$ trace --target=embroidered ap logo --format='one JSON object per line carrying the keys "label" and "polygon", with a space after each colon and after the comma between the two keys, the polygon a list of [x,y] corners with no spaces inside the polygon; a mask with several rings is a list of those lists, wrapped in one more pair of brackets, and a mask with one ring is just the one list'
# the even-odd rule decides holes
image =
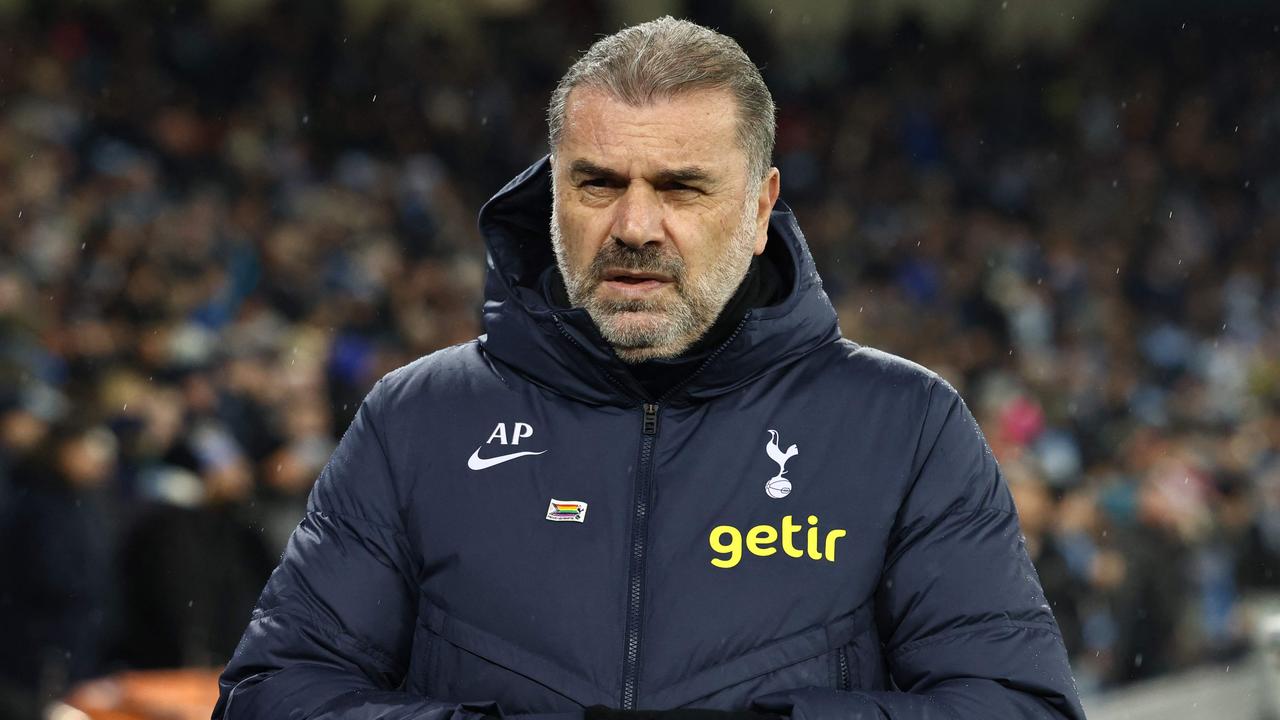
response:
{"label": "embroidered ap logo", "polygon": [[791,482],[784,477],[786,473],[785,466],[790,459],[799,453],[797,446],[793,444],[785,451],[781,451],[778,432],[769,428],[770,439],[766,445],[766,451],[768,455],[778,466],[778,474],[767,481],[765,487],[766,493],[772,498],[779,499],[788,496],[793,488]]}
{"label": "embroidered ap logo", "polygon": [[521,440],[532,437],[534,433],[533,427],[529,423],[519,422],[511,423],[510,434],[506,422],[499,422],[484,444],[478,447],[468,460],[468,467],[474,471],[483,470],[521,457],[539,455],[543,454],[547,450],[533,451],[520,451],[487,457],[481,457],[481,451],[487,446],[496,443],[503,446],[518,446]]}

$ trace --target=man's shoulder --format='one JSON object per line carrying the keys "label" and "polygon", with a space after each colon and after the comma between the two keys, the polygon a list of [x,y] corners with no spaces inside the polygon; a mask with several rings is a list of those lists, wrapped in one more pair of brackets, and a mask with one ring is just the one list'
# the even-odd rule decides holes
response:
{"label": "man's shoulder", "polygon": [[916,362],[895,354],[844,338],[832,343],[824,360],[825,379],[839,378],[846,382],[873,385],[880,388],[908,392],[928,392],[936,383],[951,388],[938,373]]}
{"label": "man's shoulder", "polygon": [[420,406],[425,401],[437,404],[464,397],[473,399],[490,388],[503,385],[502,379],[496,374],[481,350],[478,340],[472,340],[432,352],[385,374],[376,384],[369,394],[369,402],[377,405],[381,413],[393,413],[408,406]]}

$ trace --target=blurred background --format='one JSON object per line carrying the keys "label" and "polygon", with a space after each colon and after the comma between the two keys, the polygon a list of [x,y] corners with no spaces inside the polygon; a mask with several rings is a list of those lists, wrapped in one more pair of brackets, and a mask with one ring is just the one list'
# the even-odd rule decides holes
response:
{"label": "blurred background", "polygon": [[[543,112],[554,82],[599,35],[669,12],[734,35],[761,68],[780,108],[777,151],[784,195],[805,230],[846,336],[928,365],[953,382],[976,413],[1016,496],[1026,537],[1094,717],[1265,717],[1277,678],[1272,594],[1280,582],[1280,10],[1274,1],[953,0],[796,1],[285,0],[125,1],[0,0],[0,718],[81,717],[66,704],[150,713],[138,677],[183,690],[189,717],[208,717],[214,671],[229,658],[319,470],[375,379],[418,356],[477,336],[485,254],[473,220],[483,200],[546,150]],[[187,669],[191,684],[144,671]]]}

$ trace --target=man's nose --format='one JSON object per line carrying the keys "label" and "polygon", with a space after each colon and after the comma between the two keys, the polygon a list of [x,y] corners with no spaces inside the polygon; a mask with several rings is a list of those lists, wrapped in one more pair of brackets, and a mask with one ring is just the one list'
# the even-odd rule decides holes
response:
{"label": "man's nose", "polygon": [[612,234],[615,239],[633,248],[639,248],[649,243],[662,243],[665,238],[663,227],[663,207],[657,192],[649,184],[642,182],[632,182],[615,205],[615,214]]}

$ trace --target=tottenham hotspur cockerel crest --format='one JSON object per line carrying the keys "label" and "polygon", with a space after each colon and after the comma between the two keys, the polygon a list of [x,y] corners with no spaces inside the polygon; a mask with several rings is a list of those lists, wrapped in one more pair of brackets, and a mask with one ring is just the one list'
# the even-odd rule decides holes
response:
{"label": "tottenham hotspur cockerel crest", "polygon": [[785,466],[790,459],[800,452],[795,444],[790,445],[785,452],[780,449],[778,432],[769,428],[770,439],[766,446],[766,451],[769,456],[779,467],[778,473],[767,481],[765,488],[767,494],[772,498],[778,499],[786,497],[791,492],[792,486],[791,482],[785,478],[786,471]]}

